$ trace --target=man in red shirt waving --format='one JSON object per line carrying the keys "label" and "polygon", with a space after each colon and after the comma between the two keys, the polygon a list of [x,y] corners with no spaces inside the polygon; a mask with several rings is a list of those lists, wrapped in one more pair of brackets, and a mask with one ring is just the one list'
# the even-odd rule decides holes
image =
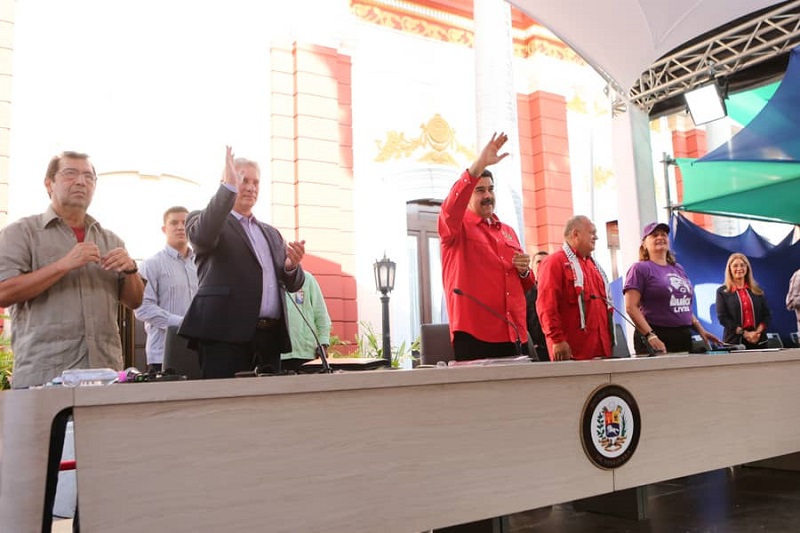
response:
{"label": "man in red shirt waving", "polygon": [[456,361],[527,354],[526,306],[525,291],[533,287],[534,279],[529,267],[530,257],[522,248],[514,229],[500,221],[494,213],[495,200],[493,175],[485,168],[504,159],[509,153],[497,154],[508,139],[507,134],[494,134],[472,166],[462,174],[450,191],[442,206],[438,222],[438,230],[441,242],[443,278],[452,341]]}

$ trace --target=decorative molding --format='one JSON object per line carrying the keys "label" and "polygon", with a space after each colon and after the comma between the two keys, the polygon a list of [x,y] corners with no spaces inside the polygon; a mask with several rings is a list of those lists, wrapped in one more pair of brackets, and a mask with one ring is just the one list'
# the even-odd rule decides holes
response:
{"label": "decorative molding", "polygon": [[516,38],[514,40],[514,55],[525,58],[538,55],[550,57],[563,61],[577,64],[583,66],[588,64],[577,53],[560,40],[554,40],[535,34],[522,41]]}
{"label": "decorative molding", "polygon": [[603,187],[611,183],[615,175],[613,169],[609,167],[599,165],[593,167],[593,180],[594,186],[598,188]]}
{"label": "decorative molding", "polygon": [[462,28],[447,25],[434,20],[430,20],[423,16],[394,11],[394,10],[373,5],[371,2],[365,3],[353,1],[352,9],[355,16],[363,21],[375,24],[383,27],[445,42],[461,44],[473,47],[473,35],[471,31],[467,31]]}
{"label": "decorative molding", "polygon": [[443,117],[436,113],[428,122],[420,125],[421,132],[418,137],[409,139],[405,138],[405,133],[396,131],[390,131],[386,133],[385,141],[375,140],[379,151],[375,158],[375,162],[385,162],[392,159],[402,159],[411,158],[414,153],[420,149],[427,150],[416,161],[457,167],[461,165],[454,156],[461,154],[466,160],[473,160],[476,155],[473,150],[463,145],[457,140],[455,131]]}
{"label": "decorative molding", "polygon": [[[458,44],[470,47],[474,47],[474,24],[472,19],[413,3],[399,0],[351,0],[351,9],[356,18],[368,23],[444,42]],[[536,21],[526,28],[512,28],[514,56],[525,58],[540,55],[554,58],[563,61],[584,65],[585,61],[562,41]]]}
{"label": "decorative molding", "polygon": [[567,107],[568,111],[579,114],[593,116],[601,116],[608,115],[611,110],[606,98],[585,98],[580,94],[577,91],[567,103]]}

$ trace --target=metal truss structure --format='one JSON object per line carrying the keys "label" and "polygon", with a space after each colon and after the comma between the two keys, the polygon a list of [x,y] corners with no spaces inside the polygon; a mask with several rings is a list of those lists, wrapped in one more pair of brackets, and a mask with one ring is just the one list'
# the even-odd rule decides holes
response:
{"label": "metal truss structure", "polygon": [[630,91],[629,100],[648,112],[658,103],[681,94],[715,79],[723,79],[735,73],[786,53],[800,43],[800,0],[794,0],[763,12],[735,26],[726,26],[661,58],[645,71]]}

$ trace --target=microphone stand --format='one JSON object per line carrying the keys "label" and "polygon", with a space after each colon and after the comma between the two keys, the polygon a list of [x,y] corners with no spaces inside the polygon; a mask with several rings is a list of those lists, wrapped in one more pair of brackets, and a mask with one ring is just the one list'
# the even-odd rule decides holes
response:
{"label": "microphone stand", "polygon": [[512,327],[516,335],[516,339],[514,342],[517,356],[522,356],[521,338],[517,326],[511,321],[484,303],[473,296],[464,292],[458,288],[454,288],[453,293],[460,296],[464,296],[473,301],[492,315],[503,321]]}
{"label": "microphone stand", "polygon": [[[309,329],[315,341],[319,354],[322,366],[322,373],[333,373],[328,360],[326,349],[321,343],[315,329],[307,319],[301,310],[299,306],[294,300],[294,298],[290,296],[287,300],[291,301],[298,313]],[[287,290],[286,293],[291,294]]]}
{"label": "microphone stand", "polygon": [[650,344],[645,335],[639,332],[635,324],[629,318],[606,299],[594,294],[590,294],[590,299],[596,299],[603,300],[606,304],[629,324],[633,327],[635,334],[639,335],[645,346],[647,350],[650,357],[657,355],[654,349]]}

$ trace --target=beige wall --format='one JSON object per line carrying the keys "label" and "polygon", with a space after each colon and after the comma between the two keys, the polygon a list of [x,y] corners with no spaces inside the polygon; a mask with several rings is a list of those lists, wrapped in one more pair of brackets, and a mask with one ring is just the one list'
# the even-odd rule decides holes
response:
{"label": "beige wall", "polygon": [[11,112],[11,92],[14,14],[15,0],[0,0],[0,228],[6,225],[8,209],[9,164],[10,152],[9,148]]}

